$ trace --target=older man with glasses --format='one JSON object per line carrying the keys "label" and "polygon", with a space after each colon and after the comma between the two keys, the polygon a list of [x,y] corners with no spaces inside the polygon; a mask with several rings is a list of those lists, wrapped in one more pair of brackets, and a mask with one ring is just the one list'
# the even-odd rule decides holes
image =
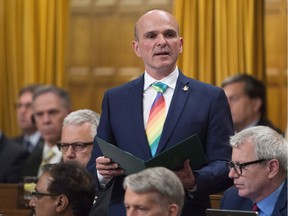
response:
{"label": "older man with glasses", "polygon": [[65,117],[63,124],[61,135],[61,141],[57,145],[58,149],[62,152],[63,156],[63,161],[77,161],[85,167],[90,159],[93,146],[93,141],[96,134],[97,128],[99,124],[100,119],[100,115],[93,111],[88,109],[83,109],[72,112]]}
{"label": "older man with glasses", "polygon": [[266,216],[270,215],[277,216],[287,216],[287,141],[278,133],[269,127],[265,126],[256,126],[245,129],[231,137],[230,143],[233,148],[232,153],[232,161],[226,163],[229,168],[230,168],[229,177],[234,180],[234,186],[230,188],[225,192],[221,201],[221,209],[248,210],[258,211],[259,216]]}

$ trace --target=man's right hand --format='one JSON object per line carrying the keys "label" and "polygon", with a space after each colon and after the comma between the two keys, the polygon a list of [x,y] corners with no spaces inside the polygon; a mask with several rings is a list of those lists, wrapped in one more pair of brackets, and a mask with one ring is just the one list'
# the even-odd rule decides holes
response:
{"label": "man's right hand", "polygon": [[114,177],[121,175],[123,175],[125,171],[122,169],[118,167],[120,166],[116,163],[112,162],[112,160],[103,156],[96,158],[96,168],[99,174],[103,176],[103,178],[107,180],[111,180]]}

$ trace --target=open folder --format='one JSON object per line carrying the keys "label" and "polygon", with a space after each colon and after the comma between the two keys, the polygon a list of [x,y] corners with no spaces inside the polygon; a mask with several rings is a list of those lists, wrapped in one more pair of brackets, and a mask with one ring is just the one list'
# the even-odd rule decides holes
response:
{"label": "open folder", "polygon": [[97,137],[95,137],[101,150],[104,156],[110,158],[113,162],[118,163],[121,168],[125,170],[125,174],[129,175],[130,174],[138,172],[146,168],[160,166],[165,167],[171,170],[177,170],[182,168],[183,164],[186,159],[190,159],[190,165],[194,171],[207,164],[207,159],[197,134],[194,134],[188,138],[178,143],[169,149],[164,151],[152,158],[146,161],[144,161],[125,151]]}

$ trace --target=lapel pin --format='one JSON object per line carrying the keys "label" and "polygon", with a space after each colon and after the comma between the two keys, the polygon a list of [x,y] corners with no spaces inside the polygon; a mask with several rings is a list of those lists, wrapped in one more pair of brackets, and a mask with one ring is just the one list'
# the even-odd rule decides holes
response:
{"label": "lapel pin", "polygon": [[188,85],[185,85],[183,88],[184,93],[185,92],[188,91],[189,88]]}

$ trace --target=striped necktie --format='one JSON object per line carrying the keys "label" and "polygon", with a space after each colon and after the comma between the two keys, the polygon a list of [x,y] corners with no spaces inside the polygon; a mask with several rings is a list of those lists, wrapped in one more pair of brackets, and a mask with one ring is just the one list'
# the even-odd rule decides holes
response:
{"label": "striped necktie", "polygon": [[148,120],[146,127],[146,132],[152,155],[154,158],[158,146],[166,116],[165,105],[165,100],[162,94],[166,91],[167,87],[168,86],[163,83],[159,82],[152,84],[152,86],[157,92],[156,98],[153,102],[149,115]]}

